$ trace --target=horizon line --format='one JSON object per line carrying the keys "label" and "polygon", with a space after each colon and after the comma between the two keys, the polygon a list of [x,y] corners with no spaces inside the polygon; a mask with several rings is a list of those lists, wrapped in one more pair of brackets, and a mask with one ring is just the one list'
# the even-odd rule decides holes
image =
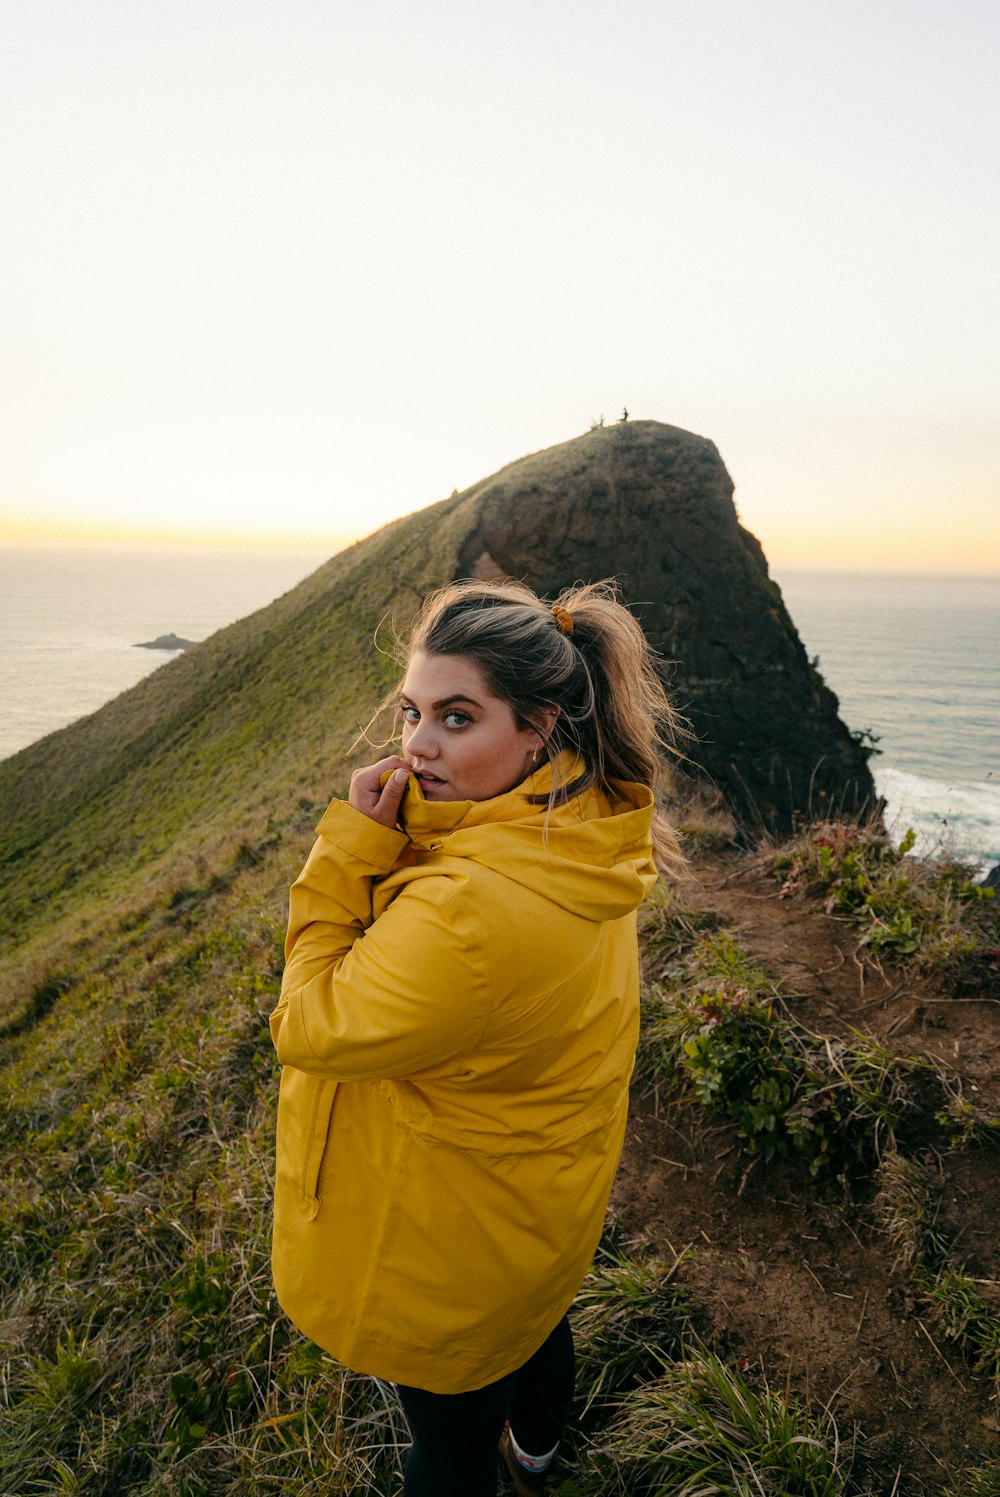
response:
{"label": "horizon line", "polygon": [[323,550],[333,554],[352,545],[371,532],[324,531],[272,532],[218,528],[194,530],[169,527],[103,524],[5,524],[0,520],[0,544],[34,546],[167,546],[221,549],[250,549]]}
{"label": "horizon line", "polygon": [[[84,524],[16,521],[5,523],[0,519],[0,545],[38,548],[53,547],[174,547],[181,549],[320,551],[331,557],[384,527],[386,520],[365,531],[300,531],[278,532],[217,528],[197,530],[166,526],[118,525],[111,523]],[[779,546],[776,551],[764,550],[768,571],[793,569],[876,574],[905,574],[980,576],[1000,576],[1000,559],[974,560],[934,557],[903,559],[868,555],[853,560],[846,557],[812,556],[786,552]]]}

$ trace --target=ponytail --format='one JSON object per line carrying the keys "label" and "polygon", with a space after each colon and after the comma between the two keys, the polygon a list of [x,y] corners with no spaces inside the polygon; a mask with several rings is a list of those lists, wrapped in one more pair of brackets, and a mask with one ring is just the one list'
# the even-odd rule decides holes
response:
{"label": "ponytail", "polygon": [[[482,583],[469,581],[449,585],[426,600],[410,640],[410,651],[466,656],[476,663],[494,694],[509,703],[520,726],[539,727],[547,708],[559,707],[558,717],[543,738],[550,761],[566,750],[582,772],[540,800],[554,806],[595,785],[613,802],[624,799],[619,781],[638,782],[656,794],[664,772],[659,750],[670,750],[685,732],[657,674],[655,656],[634,616],[622,604],[612,580],[566,588],[550,607],[524,584],[510,581]],[[667,872],[678,872],[684,863],[674,831],[654,806],[652,833],[656,861]]]}

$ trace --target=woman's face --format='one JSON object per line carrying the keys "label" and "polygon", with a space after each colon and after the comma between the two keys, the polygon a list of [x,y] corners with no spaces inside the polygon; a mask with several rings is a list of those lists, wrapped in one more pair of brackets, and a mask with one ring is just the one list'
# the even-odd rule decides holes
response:
{"label": "woman's face", "polygon": [[418,651],[411,656],[401,692],[402,717],[402,754],[421,784],[425,798],[436,801],[483,800],[500,794],[519,784],[531,770],[542,749],[542,736],[536,729],[519,727],[510,706],[491,692],[478,666],[468,656],[436,655]]}

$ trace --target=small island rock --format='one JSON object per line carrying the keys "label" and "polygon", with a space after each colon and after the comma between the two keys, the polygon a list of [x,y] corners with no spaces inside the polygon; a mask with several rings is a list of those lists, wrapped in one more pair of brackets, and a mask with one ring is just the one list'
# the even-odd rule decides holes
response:
{"label": "small island rock", "polygon": [[174,633],[158,636],[154,641],[140,642],[134,647],[169,651],[180,651],[190,649],[196,642],[185,639]]}

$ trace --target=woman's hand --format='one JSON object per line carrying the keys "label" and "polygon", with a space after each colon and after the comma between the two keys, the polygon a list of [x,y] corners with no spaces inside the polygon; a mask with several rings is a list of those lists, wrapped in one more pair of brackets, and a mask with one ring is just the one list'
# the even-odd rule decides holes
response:
{"label": "woman's hand", "polygon": [[[391,755],[372,765],[356,770],[351,779],[348,801],[351,806],[381,825],[392,828],[397,824],[398,814],[410,771],[406,760],[397,755]],[[390,776],[383,787],[380,780],[390,771]]]}

